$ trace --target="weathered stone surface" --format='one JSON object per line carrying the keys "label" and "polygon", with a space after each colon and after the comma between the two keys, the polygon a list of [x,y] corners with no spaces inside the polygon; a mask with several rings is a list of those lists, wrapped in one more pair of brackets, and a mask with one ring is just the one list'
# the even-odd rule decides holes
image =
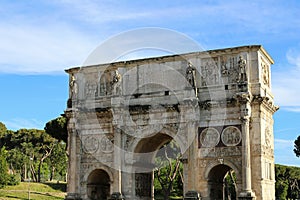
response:
{"label": "weathered stone surface", "polygon": [[68,107],[65,112],[68,119],[69,147],[68,199],[108,198],[113,193],[123,194],[126,199],[153,199],[153,172],[154,166],[153,159],[162,145],[174,139],[183,153],[184,175],[184,194],[188,191],[198,191],[202,199],[223,199],[223,178],[231,169],[236,173],[237,195],[240,199],[275,199],[273,113],[278,109],[274,104],[271,91],[270,66],[274,62],[261,46],[255,45],[193,53],[98,65],[66,70],[70,75]]}

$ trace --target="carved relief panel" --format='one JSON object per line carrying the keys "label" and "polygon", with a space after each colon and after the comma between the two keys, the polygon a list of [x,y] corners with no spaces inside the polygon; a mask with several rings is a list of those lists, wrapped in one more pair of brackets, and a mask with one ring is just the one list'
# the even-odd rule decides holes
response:
{"label": "carved relief panel", "polygon": [[264,84],[269,87],[270,87],[270,66],[266,63],[262,57],[261,58],[261,63],[262,77],[261,77],[263,84]]}
{"label": "carved relief panel", "polygon": [[109,71],[99,72],[99,76],[97,86],[99,88],[98,90],[98,94],[100,94],[96,96],[103,96],[115,94],[120,93],[120,88],[121,75],[118,70],[113,70],[115,71]]}
{"label": "carved relief panel", "polygon": [[244,54],[237,54],[239,55],[222,56],[210,58],[206,58],[201,60],[201,86],[205,86],[218,85],[223,83],[225,84],[236,83],[247,82],[248,78],[247,77],[247,56]]}
{"label": "carved relief panel", "polygon": [[201,85],[204,86],[218,85],[220,82],[220,72],[218,62],[218,58],[216,57],[214,58],[208,58],[202,59],[201,70],[200,75],[201,73]]}
{"label": "carved relief panel", "polygon": [[199,128],[198,133],[198,144],[199,148],[204,148],[223,147],[241,146],[242,137],[240,129],[240,125],[235,125],[237,126],[214,127],[203,128]]}

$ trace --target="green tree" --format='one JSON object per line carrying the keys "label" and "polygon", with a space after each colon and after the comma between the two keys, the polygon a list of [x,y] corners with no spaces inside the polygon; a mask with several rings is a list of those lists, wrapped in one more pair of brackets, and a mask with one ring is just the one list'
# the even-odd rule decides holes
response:
{"label": "green tree", "polygon": [[172,194],[182,196],[183,187],[182,164],[180,160],[181,156],[180,150],[172,140],[171,142],[164,145],[162,147],[156,156],[155,161],[157,167],[154,173],[155,180],[154,181],[157,196],[158,195],[162,195],[165,200],[169,200]]}
{"label": "green tree", "polygon": [[7,129],[4,123],[0,122],[0,137],[6,133]]}
{"label": "green tree", "polygon": [[0,188],[2,188],[7,185],[9,177],[8,172],[8,167],[6,159],[6,151],[4,147],[3,146],[0,150]]}
{"label": "green tree", "polygon": [[62,140],[63,141],[67,144],[68,133],[67,132],[67,121],[66,117],[62,116],[59,117],[54,119],[46,123],[44,130],[53,137],[60,141]]}
{"label": "green tree", "polygon": [[65,149],[66,144],[62,141],[58,143],[57,143],[54,148],[51,155],[47,158],[47,162],[50,169],[50,181],[55,178],[61,181],[62,177],[64,181],[65,179],[66,172],[67,168],[67,157]]}
{"label": "green tree", "polygon": [[[15,169],[21,170],[21,175],[24,179],[28,178],[28,171],[29,171],[33,180],[39,182],[41,181],[41,172],[43,164],[46,158],[50,156],[55,145],[57,141],[56,139],[52,137],[43,130],[31,129],[21,129],[13,133],[6,134],[5,139],[5,145],[7,149],[11,151],[9,157],[9,161]],[[24,156],[20,156],[20,152],[22,155]],[[14,159],[18,159],[15,162]],[[19,165],[22,163],[22,166]],[[22,169],[19,168],[22,167]]]}
{"label": "green tree", "polygon": [[275,164],[275,175],[276,183],[275,185],[276,197],[280,199],[299,199],[300,197],[300,190],[299,186],[300,180],[300,168],[296,167],[287,166]]}
{"label": "green tree", "polygon": [[300,158],[300,134],[294,142],[294,152],[298,158],[299,156]]}

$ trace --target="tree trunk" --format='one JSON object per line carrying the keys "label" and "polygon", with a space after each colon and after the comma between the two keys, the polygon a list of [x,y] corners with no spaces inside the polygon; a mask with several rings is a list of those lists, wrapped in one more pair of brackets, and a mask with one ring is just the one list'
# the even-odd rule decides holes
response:
{"label": "tree trunk", "polygon": [[37,178],[35,170],[33,165],[30,165],[30,166],[31,177],[28,178],[30,178],[35,182],[37,182]]}
{"label": "tree trunk", "polygon": [[55,167],[53,165],[52,168],[50,176],[50,181],[52,181],[54,177],[55,171]]}
{"label": "tree trunk", "polygon": [[42,159],[41,159],[38,166],[38,172],[37,177],[38,175],[37,179],[37,182],[40,182],[41,180],[41,167],[43,162]]}

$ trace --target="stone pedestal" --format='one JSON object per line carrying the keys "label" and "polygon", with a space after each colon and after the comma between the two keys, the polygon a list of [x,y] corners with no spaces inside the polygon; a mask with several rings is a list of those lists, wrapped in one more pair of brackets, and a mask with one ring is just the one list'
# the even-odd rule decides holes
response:
{"label": "stone pedestal", "polygon": [[77,193],[68,193],[65,198],[65,200],[81,200],[81,199]]}
{"label": "stone pedestal", "polygon": [[256,198],[255,194],[251,191],[244,191],[246,192],[241,192],[238,197],[239,200],[255,200]]}

